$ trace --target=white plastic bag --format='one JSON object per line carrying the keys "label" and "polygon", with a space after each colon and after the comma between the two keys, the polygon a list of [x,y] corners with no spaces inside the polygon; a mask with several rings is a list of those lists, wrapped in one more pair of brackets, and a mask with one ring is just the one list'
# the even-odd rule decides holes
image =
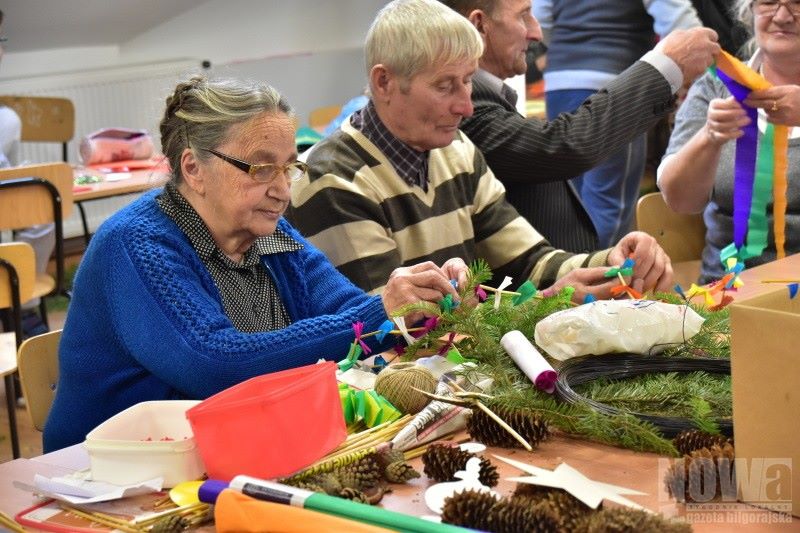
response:
{"label": "white plastic bag", "polygon": [[599,355],[608,353],[625,352],[644,354],[658,353],[672,344],[685,342],[699,332],[704,319],[688,306],[645,300],[626,300],[596,301],[550,315],[536,325],[534,338],[537,344],[551,356],[562,361],[574,357],[591,354]]}

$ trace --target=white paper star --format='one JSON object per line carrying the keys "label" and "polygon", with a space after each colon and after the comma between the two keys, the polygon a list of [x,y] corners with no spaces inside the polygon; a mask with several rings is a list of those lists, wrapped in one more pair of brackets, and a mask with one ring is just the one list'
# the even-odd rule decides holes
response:
{"label": "white paper star", "polygon": [[533,476],[506,478],[510,481],[525,483],[563,489],[568,492],[591,508],[596,509],[603,500],[607,500],[634,508],[648,511],[644,507],[620,495],[647,495],[635,490],[592,480],[586,477],[577,470],[564,463],[560,464],[552,471],[533,466],[525,463],[493,454],[495,458],[514,466]]}

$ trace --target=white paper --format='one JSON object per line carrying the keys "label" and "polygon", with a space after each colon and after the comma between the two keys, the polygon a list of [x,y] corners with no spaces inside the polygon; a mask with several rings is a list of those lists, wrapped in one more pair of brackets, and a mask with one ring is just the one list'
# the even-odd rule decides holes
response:
{"label": "white paper", "polygon": [[132,172],[113,172],[105,175],[104,180],[108,182],[120,181],[128,179],[132,177]]}
{"label": "white paper", "polygon": [[623,487],[596,481],[586,477],[577,470],[564,463],[559,464],[554,471],[544,469],[518,461],[493,454],[495,458],[512,465],[532,475],[529,476],[506,478],[507,481],[537,485],[563,489],[568,492],[591,508],[596,509],[604,499],[630,507],[642,510],[647,510],[640,505],[624,497],[623,495],[646,495],[646,493]]}
{"label": "white paper", "polygon": [[373,389],[377,376],[375,373],[362,370],[352,366],[351,368],[343,372],[338,369],[336,376],[338,382],[343,383],[357,390],[364,390]]}
{"label": "white paper", "polygon": [[417,364],[430,370],[433,375],[437,380],[441,378],[441,376],[450,372],[458,365],[450,361],[444,357],[439,355],[433,355],[433,356],[418,358],[416,361]]}
{"label": "white paper", "polygon": [[486,447],[484,444],[476,442],[467,442],[459,445],[459,449],[473,454],[483,453],[486,449]]}
{"label": "white paper", "polygon": [[402,335],[406,341],[409,346],[413,344],[416,340],[408,331],[407,327],[405,323],[405,317],[396,317],[393,319]]}
{"label": "white paper", "polygon": [[494,298],[494,308],[495,310],[499,309],[500,304],[502,296],[502,291],[512,283],[512,277],[506,276],[503,281],[497,288]]}
{"label": "white paper", "polygon": [[468,460],[464,470],[456,472],[454,476],[461,481],[439,483],[431,486],[427,489],[424,495],[425,502],[429,509],[438,514],[441,514],[445,500],[455,494],[468,490],[472,490],[482,492],[487,492],[499,500],[500,495],[479,481],[480,463],[480,458],[473,457]]}
{"label": "white paper", "polygon": [[59,500],[74,504],[84,504],[101,502],[160,491],[163,484],[163,478],[159,477],[131,485],[122,486],[86,479],[90,473],[86,472],[81,475],[73,475],[49,478],[38,474],[33,478],[36,491],[42,495]]}
{"label": "white paper", "polygon": [[554,369],[541,354],[519,330],[512,330],[501,337],[501,345],[520,369],[531,381],[538,388],[549,393],[554,392],[557,375]]}

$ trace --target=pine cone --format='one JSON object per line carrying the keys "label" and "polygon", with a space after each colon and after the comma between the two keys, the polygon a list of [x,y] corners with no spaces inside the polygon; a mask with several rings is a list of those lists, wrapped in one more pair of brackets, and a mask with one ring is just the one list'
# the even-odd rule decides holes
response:
{"label": "pine cone", "polygon": [[291,486],[310,491],[315,492],[323,493],[327,493],[324,487],[319,483],[319,479],[316,477],[312,477],[304,480],[298,480],[286,481],[285,483]]}
{"label": "pine cone", "polygon": [[498,533],[516,533],[530,531],[540,533],[554,533],[558,531],[558,524],[557,519],[549,510],[530,506],[524,500],[504,499],[496,503],[490,511],[489,520],[491,531]]}
{"label": "pine cone", "polygon": [[[491,409],[503,420],[525,439],[534,448],[549,435],[548,425],[538,412],[528,409],[509,408],[502,405],[492,405]],[[483,411],[475,409],[467,422],[467,430],[472,438],[489,446],[510,447],[522,448],[522,445],[493,419]]]}
{"label": "pine cone", "polygon": [[360,490],[372,487],[380,483],[383,477],[383,471],[374,455],[369,455],[351,464],[345,466],[334,471],[342,486],[354,488]]}
{"label": "pine cone", "polygon": [[380,484],[363,491],[364,496],[366,497],[367,501],[370,505],[377,505],[382,499],[384,495],[387,491],[387,485],[383,484]]}
{"label": "pine cone", "polygon": [[361,491],[357,489],[349,487],[343,487],[336,496],[346,499],[360,503],[368,504],[369,500],[367,496]]}
{"label": "pine cone", "polygon": [[[464,470],[469,459],[476,456],[459,448],[445,444],[431,444],[422,456],[425,475],[436,482],[455,481],[454,474],[458,471]],[[484,485],[491,487],[496,486],[499,479],[499,475],[495,466],[485,458],[480,458],[479,481]]]}
{"label": "pine cone", "polygon": [[384,474],[386,480],[392,483],[404,483],[412,479],[421,477],[420,473],[415,470],[409,463],[398,461],[388,465],[385,469]]}
{"label": "pine cone", "polygon": [[543,500],[552,492],[561,490],[540,485],[536,485],[528,483],[517,483],[517,484],[511,498],[527,499],[533,503],[537,503]]}
{"label": "pine cone", "polygon": [[589,507],[575,497],[563,490],[553,490],[543,498],[534,508],[540,509],[554,517],[561,531],[577,531],[581,529],[580,525],[587,517],[596,511]]}
{"label": "pine cone", "polygon": [[[669,494],[679,502],[694,501],[705,503],[722,497],[727,500],[735,500],[737,495],[736,481],[734,475],[734,447],[730,444],[726,443],[723,447],[715,446],[694,451],[689,455],[675,461],[666,474],[664,481]],[[706,479],[714,481],[715,487],[708,487],[704,486]]]}
{"label": "pine cone", "polygon": [[335,474],[331,473],[326,473],[314,478],[315,483],[322,488],[324,492],[330,495],[336,495],[343,488],[341,482]]}
{"label": "pine cone", "polygon": [[731,443],[731,440],[721,435],[716,435],[698,430],[683,430],[673,440],[673,444],[681,455],[689,455],[693,451],[705,448],[710,448],[715,445],[722,447],[727,443]]}
{"label": "pine cone", "polygon": [[691,532],[691,526],[686,523],[671,521],[659,515],[640,510],[629,508],[608,508],[589,515],[580,530],[589,533],[682,533]]}
{"label": "pine cone", "polygon": [[148,530],[152,533],[177,533],[186,530],[190,525],[188,521],[179,515],[171,515],[160,519],[153,523],[152,529]]}
{"label": "pine cone", "polygon": [[491,510],[497,502],[494,496],[486,492],[467,490],[445,499],[441,517],[443,523],[455,525],[478,530],[489,531],[490,527],[489,519]]}
{"label": "pine cone", "polygon": [[399,450],[395,449],[391,449],[374,454],[375,456],[381,466],[386,467],[391,464],[397,462],[405,462],[405,457],[403,452]]}

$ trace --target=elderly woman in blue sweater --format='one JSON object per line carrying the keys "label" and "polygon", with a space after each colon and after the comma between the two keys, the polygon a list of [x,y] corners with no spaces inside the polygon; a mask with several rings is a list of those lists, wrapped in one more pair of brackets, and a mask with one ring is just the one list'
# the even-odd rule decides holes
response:
{"label": "elderly woman in blue sweater", "polygon": [[294,141],[295,123],[288,104],[271,86],[226,80],[211,81],[198,77],[179,84],[169,99],[160,127],[162,148],[174,172],[166,187],[143,196],[105,222],[94,237],[78,270],[59,352],[60,376],[55,398],[44,432],[44,448],[47,452],[83,441],[89,431],[109,417],[143,400],[202,399],[253,376],[316,362],[320,358],[341,359],[353,338],[352,323],[362,321],[366,331],[376,330],[394,308],[421,300],[436,302],[448,293],[457,296],[448,279],[465,279],[466,265],[459,259],[451,259],[440,268],[430,263],[397,269],[391,275],[382,296],[369,296],[349,282],[329,261],[282,218],[290,199],[290,184],[307,173],[306,165],[298,160]]}

